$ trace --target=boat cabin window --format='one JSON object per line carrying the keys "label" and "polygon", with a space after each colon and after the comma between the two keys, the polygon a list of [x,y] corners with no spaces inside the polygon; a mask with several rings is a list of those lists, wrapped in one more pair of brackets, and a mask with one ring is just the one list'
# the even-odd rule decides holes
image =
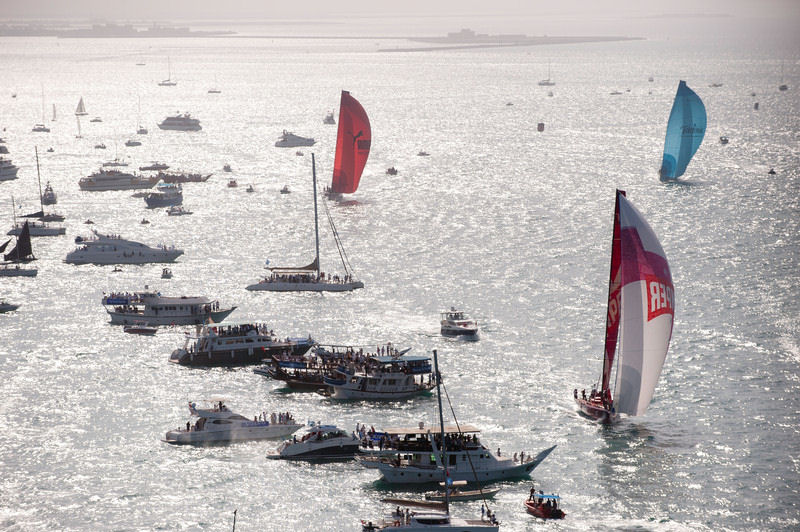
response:
{"label": "boat cabin window", "polygon": [[417,517],[416,520],[418,523],[426,525],[443,525],[448,524],[449,521],[447,517],[436,518],[428,517]]}
{"label": "boat cabin window", "polygon": [[231,421],[219,419],[217,419],[211,422],[214,424],[231,424]]}
{"label": "boat cabin window", "polygon": [[457,465],[457,456],[453,454],[449,455],[449,465]]}

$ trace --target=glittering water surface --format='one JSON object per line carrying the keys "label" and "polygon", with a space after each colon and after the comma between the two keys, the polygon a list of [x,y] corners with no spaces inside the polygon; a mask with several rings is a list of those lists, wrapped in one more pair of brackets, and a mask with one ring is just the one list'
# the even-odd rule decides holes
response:
{"label": "glittering water surface", "polygon": [[[435,422],[435,398],[424,397],[394,404],[336,403],[314,394],[290,393],[249,369],[189,369],[166,363],[169,353],[182,343],[183,330],[163,330],[153,338],[133,337],[110,325],[100,302],[103,292],[140,290],[147,284],[171,295],[207,295],[238,306],[233,320],[266,320],[280,335],[311,335],[325,343],[372,345],[389,341],[420,354],[436,350],[459,421],[478,425],[487,444],[508,453],[559,447],[533,474],[537,487],[562,494],[567,520],[544,525],[523,512],[529,482],[505,482],[493,505],[506,529],[795,529],[800,527],[800,445],[799,164],[800,99],[796,49],[732,48],[713,42],[704,49],[663,41],[416,54],[376,52],[404,41],[244,39],[214,40],[0,40],[0,122],[20,179],[0,184],[2,211],[11,223],[10,195],[29,212],[37,208],[34,145],[40,148],[42,179],[52,181],[69,230],[66,237],[33,240],[40,275],[35,279],[0,278],[1,295],[23,307],[0,318],[0,410],[0,528],[14,530],[75,529],[225,530],[236,508],[240,530],[359,530],[359,519],[375,519],[382,511],[379,498],[394,491],[354,463],[308,465],[265,460],[274,442],[177,449],[159,440],[187,420],[186,401],[222,394],[242,414],[280,410],[353,429],[357,421],[378,427]],[[571,389],[591,386],[600,373],[614,188],[624,188],[658,234],[672,265],[678,306],[672,346],[648,414],[603,428],[576,415]],[[316,153],[321,184],[330,181],[336,127],[321,123],[328,110],[337,108],[340,89],[350,90],[370,114],[374,144],[360,188],[348,203],[328,203],[353,265],[367,288],[348,294],[267,294],[243,290],[263,273],[263,264],[306,264],[313,256],[310,153]],[[205,184],[186,184],[183,202],[195,215],[172,218],[125,192],[82,193],[76,182],[115,154],[137,166],[156,160],[214,176]],[[75,267],[62,262],[89,217],[98,229],[153,244],[164,241],[185,249],[170,280],[159,280],[161,266]],[[664,185],[657,178],[666,121],[679,78],[685,79],[706,103],[710,120],[706,138],[681,183]],[[455,304],[480,320],[480,341],[465,342],[438,337],[438,311]],[[176,110],[192,112],[204,125],[199,133],[160,131],[155,124]],[[283,128],[318,140],[302,157],[272,145]],[[43,89],[48,123],[53,102],[60,114],[49,135],[29,132],[40,119]],[[328,232],[322,231],[323,270],[337,271],[335,249]],[[136,136],[137,114],[150,131],[140,147],[126,148],[123,141]],[[73,110],[83,95],[88,112],[78,141]],[[557,83],[550,98],[535,82],[546,76],[548,62]],[[475,517],[480,503],[455,504],[456,515]],[[177,86],[160,88],[169,55]],[[239,189],[227,189],[224,163],[232,164]],[[790,91],[777,92],[782,58]],[[278,194],[287,183],[295,193]]]}

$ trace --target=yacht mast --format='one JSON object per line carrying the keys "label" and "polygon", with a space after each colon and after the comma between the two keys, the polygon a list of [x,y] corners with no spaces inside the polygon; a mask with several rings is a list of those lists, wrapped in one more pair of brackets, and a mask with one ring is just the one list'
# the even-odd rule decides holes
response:
{"label": "yacht mast", "polygon": [[39,193],[40,204],[40,208],[43,215],[43,204],[42,195],[41,182],[39,164],[38,151],[38,147],[35,146],[35,152],[37,168],[37,173]]}
{"label": "yacht mast", "polygon": [[449,478],[447,471],[446,451],[446,447],[444,426],[441,393],[440,384],[441,386],[441,376],[439,372],[437,351],[434,348],[433,352],[435,377],[436,380],[437,396],[439,411],[441,442],[441,460],[444,473],[445,510],[446,513],[449,514],[449,492],[450,486],[448,482]]}
{"label": "yacht mast", "polygon": [[315,241],[316,261],[315,259],[318,280],[320,276],[320,265],[319,242],[318,219],[317,194],[315,164],[315,156],[312,152],[312,170],[313,184],[314,204],[315,226]]}

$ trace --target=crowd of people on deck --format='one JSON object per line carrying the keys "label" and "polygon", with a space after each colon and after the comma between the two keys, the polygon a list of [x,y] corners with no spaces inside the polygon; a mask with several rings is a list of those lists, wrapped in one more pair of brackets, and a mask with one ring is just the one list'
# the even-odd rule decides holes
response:
{"label": "crowd of people on deck", "polygon": [[352,275],[349,273],[343,276],[327,274],[321,271],[318,276],[312,272],[305,273],[303,272],[296,273],[272,273],[269,277],[265,277],[261,282],[266,284],[271,283],[315,283],[338,284],[344,284],[353,282]]}

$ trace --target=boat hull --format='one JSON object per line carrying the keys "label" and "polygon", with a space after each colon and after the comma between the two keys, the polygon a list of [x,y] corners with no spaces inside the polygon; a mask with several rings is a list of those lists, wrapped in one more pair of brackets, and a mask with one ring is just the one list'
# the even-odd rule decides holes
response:
{"label": "boat hull", "polygon": [[605,408],[604,408],[602,404],[594,401],[586,400],[579,397],[575,399],[582,415],[603,423],[610,423],[616,420],[617,416]]}
{"label": "boat hull", "polygon": [[[43,227],[34,225],[29,227],[31,237],[42,236],[58,236],[66,234],[66,228],[62,227]],[[19,236],[22,230],[21,227],[16,227],[8,231],[7,235]]]}
{"label": "boat hull", "polygon": [[[493,498],[500,490],[500,488],[495,488],[493,489],[489,489],[465,491],[459,491],[455,493],[451,493],[448,498],[450,502],[464,501],[477,500],[481,500],[485,498]],[[442,492],[425,494],[425,500],[438,501],[445,501],[445,494]]]}
{"label": "boat hull", "polygon": [[252,365],[263,363],[263,359],[282,354],[289,349],[292,355],[303,356],[311,347],[312,343],[294,343],[288,344],[281,342],[275,345],[261,348],[250,348],[208,351],[208,350],[190,353],[183,349],[176,349],[170,356],[170,362],[188,366],[201,367],[222,366],[226,367]]}
{"label": "boat hull", "polygon": [[441,329],[441,334],[445,336],[458,336],[473,337],[477,336],[478,332],[478,328],[447,327],[443,326]]}
{"label": "boat hull", "polygon": [[364,286],[363,282],[356,281],[348,283],[329,283],[321,282],[317,283],[307,282],[298,283],[292,282],[261,282],[253,284],[247,286],[246,289],[252,291],[294,292],[300,291],[315,292],[343,292],[363,288]]}
{"label": "boat hull", "polygon": [[358,389],[350,388],[346,385],[329,386],[331,398],[341,400],[367,400],[390,401],[407,399],[430,391],[434,385],[433,384],[408,390],[388,391],[383,392],[379,391],[362,391]]}
{"label": "boat hull", "polygon": [[124,264],[172,263],[184,252],[177,249],[160,253],[126,256],[126,252],[110,253],[104,253],[102,257],[92,256],[86,253],[74,252],[69,253],[64,262],[77,265],[94,264],[101,265]]}
{"label": "boat hull", "polygon": [[297,452],[272,453],[267,455],[267,458],[273,459],[290,460],[307,460],[312,461],[335,460],[348,460],[352,459],[360,452],[358,443],[353,444],[345,444],[315,448],[311,446],[307,449]]}
{"label": "boat hull", "polygon": [[184,430],[168,432],[165,439],[166,443],[177,444],[192,444],[215,443],[258,440],[284,438],[292,434],[304,426],[300,424],[271,424],[267,422],[246,422],[245,426],[237,427],[231,430],[209,431],[205,430],[188,432]]}
{"label": "boat hull", "polygon": [[237,308],[232,306],[232,308],[193,315],[159,315],[151,313],[135,312],[118,312],[114,310],[106,309],[110,316],[112,324],[119,325],[137,324],[142,323],[153,326],[182,325],[200,325],[206,322],[210,317],[213,322],[218,323],[222,321]]}
{"label": "boat hull", "polygon": [[17,267],[5,267],[0,269],[0,277],[36,277],[38,274],[38,269],[28,269]]}
{"label": "boat hull", "polygon": [[526,500],[524,504],[528,513],[542,519],[563,519],[566,514],[561,510],[548,507],[530,500]]}

